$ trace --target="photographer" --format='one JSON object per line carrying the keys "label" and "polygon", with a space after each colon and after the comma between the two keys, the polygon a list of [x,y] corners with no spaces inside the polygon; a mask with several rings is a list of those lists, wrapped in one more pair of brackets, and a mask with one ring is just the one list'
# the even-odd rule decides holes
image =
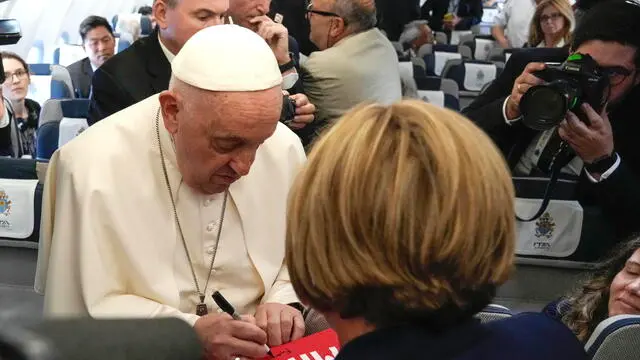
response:
{"label": "photographer", "polygon": [[[562,172],[579,176],[577,188],[577,198],[583,206],[587,205],[600,207],[606,221],[612,225],[618,238],[640,230],[640,156],[635,143],[640,131],[640,75],[638,69],[640,62],[640,3],[635,0],[616,0],[597,5],[585,15],[574,34],[571,51],[591,56],[609,80],[610,85],[603,92],[606,102],[601,113],[596,113],[587,103],[579,108],[586,116],[587,123],[582,121],[570,110],[557,129],[559,136],[568,143],[577,156],[562,168]],[[488,133],[504,153],[515,175],[538,176],[540,172],[536,164],[541,150],[535,146],[544,134],[553,133],[555,128],[542,133],[524,125],[520,108],[522,97],[534,86],[545,83],[533,74],[548,67],[545,63],[565,61],[569,53],[563,49],[526,49],[513,54],[501,76],[463,112],[468,117]],[[553,104],[542,103],[536,106],[538,110]]]}

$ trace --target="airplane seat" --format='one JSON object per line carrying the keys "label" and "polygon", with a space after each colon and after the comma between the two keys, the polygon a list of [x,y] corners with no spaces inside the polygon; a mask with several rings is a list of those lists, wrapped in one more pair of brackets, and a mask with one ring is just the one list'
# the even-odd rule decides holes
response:
{"label": "airplane seat", "polygon": [[595,360],[640,359],[640,316],[636,315],[618,315],[608,318],[599,324],[585,345],[585,349],[590,359]]}
{"label": "airplane seat", "polygon": [[41,161],[48,161],[56,150],[74,138],[88,127],[87,120],[90,99],[53,99],[46,102],[41,112],[39,127],[36,136],[36,158]]}
{"label": "airplane seat", "polygon": [[501,70],[497,65],[490,62],[474,60],[449,60],[442,72],[442,77],[454,80],[458,85],[460,89],[461,108],[463,109],[473,101],[480,93],[484,86],[497,78]]}
{"label": "airplane seat", "polygon": [[57,99],[74,98],[74,92],[70,74],[64,66],[52,64],[29,64],[29,69],[31,73],[31,83],[29,87],[29,92],[27,97],[36,101],[41,105],[49,99]]}
{"label": "airplane seat", "polygon": [[153,31],[153,29],[151,19],[149,16],[141,16],[140,20],[141,34],[142,37],[149,36]]}
{"label": "airplane seat", "polygon": [[38,299],[30,298],[24,291],[32,286],[35,274],[40,227],[43,186],[38,179],[39,165],[36,160],[26,159],[0,158],[0,320],[12,319],[18,315],[19,310],[13,306],[15,298],[33,300],[37,303]]}
{"label": "airplane seat", "polygon": [[78,45],[64,44],[54,50],[53,59],[53,64],[58,65],[65,66],[65,67],[85,58],[86,54],[82,46]]}
{"label": "airplane seat", "polygon": [[418,93],[421,99],[434,104],[456,111],[460,111],[459,96],[459,89],[457,84],[453,81],[449,79],[445,79],[435,76],[429,76],[422,78],[416,78],[416,84],[418,89]]}
{"label": "airplane seat", "polygon": [[463,59],[463,55],[457,52],[435,51],[433,53],[425,55],[423,59],[425,63],[427,76],[441,76],[443,69],[447,66],[448,61],[453,60],[458,60]]}
{"label": "airplane seat", "polygon": [[492,321],[505,319],[511,317],[513,315],[510,309],[506,307],[500,305],[494,304],[489,304],[481,311],[474,316],[478,319],[483,323]]}

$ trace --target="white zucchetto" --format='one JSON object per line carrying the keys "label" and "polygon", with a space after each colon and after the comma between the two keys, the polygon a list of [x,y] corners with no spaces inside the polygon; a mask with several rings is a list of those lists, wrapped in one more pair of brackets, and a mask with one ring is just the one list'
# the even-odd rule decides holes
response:
{"label": "white zucchetto", "polygon": [[271,49],[264,39],[250,30],[236,25],[217,25],[208,27],[198,32],[190,38],[179,52],[171,64],[173,75],[181,81],[198,88],[211,91],[225,91],[234,92],[266,90],[281,85],[282,78],[277,61]]}

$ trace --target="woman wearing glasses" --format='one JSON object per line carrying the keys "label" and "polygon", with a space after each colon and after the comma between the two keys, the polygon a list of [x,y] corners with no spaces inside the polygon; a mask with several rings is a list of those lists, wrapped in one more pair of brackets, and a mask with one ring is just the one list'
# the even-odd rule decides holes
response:
{"label": "woman wearing glasses", "polygon": [[27,63],[18,55],[10,52],[2,52],[0,55],[4,69],[4,81],[2,85],[2,94],[5,98],[3,115],[0,121],[0,156],[22,157],[35,154],[35,133],[38,125],[40,106],[37,102],[26,98],[29,90],[30,76]]}
{"label": "woman wearing glasses", "polygon": [[527,43],[529,47],[561,47],[568,46],[570,42],[575,20],[574,19],[573,11],[568,0],[543,0],[537,6],[530,27],[529,38]]}

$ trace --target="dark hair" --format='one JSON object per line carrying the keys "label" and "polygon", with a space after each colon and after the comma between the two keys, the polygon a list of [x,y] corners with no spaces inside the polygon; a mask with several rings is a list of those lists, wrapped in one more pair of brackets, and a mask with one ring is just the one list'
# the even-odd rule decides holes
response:
{"label": "dark hair", "polygon": [[113,30],[111,26],[107,20],[103,17],[92,15],[83,20],[79,28],[79,33],[81,37],[83,42],[84,42],[89,31],[99,27],[104,27],[108,30],[111,35],[113,35]]}
{"label": "dark hair", "polygon": [[599,3],[591,8],[582,18],[574,32],[572,45],[572,49],[575,50],[583,44],[589,41],[596,40],[611,42],[615,42],[625,45],[634,47],[636,50],[635,62],[636,66],[640,67],[640,21],[640,2],[637,0],[611,0]]}
{"label": "dark hair", "polygon": [[147,16],[152,15],[152,7],[147,5],[148,6],[141,6],[138,10],[138,14],[144,15]]}
{"label": "dark hair", "polygon": [[610,287],[615,277],[624,267],[627,261],[633,254],[636,250],[640,249],[640,236],[636,236],[631,239],[620,244],[610,252],[606,260],[598,266],[589,279],[582,284],[567,300],[570,305],[570,310],[562,316],[562,320],[574,333],[581,341],[586,342],[593,332],[598,324],[609,317],[608,307],[610,291]]}
{"label": "dark hair", "polygon": [[29,67],[26,61],[17,54],[12,52],[5,51],[1,51],[3,52],[0,52],[0,58],[3,59],[13,59],[21,63],[27,73],[31,72],[30,71]]}

